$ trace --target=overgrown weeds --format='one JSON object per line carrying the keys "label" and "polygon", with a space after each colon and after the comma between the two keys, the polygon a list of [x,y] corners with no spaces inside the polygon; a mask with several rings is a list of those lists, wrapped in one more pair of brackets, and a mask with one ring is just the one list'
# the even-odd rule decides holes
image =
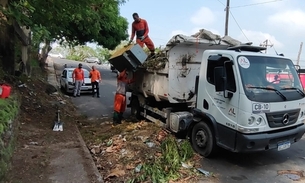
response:
{"label": "overgrown weeds", "polygon": [[176,140],[173,136],[168,136],[161,144],[161,153],[163,154],[152,161],[148,162],[143,165],[143,169],[141,171],[141,175],[137,178],[129,181],[132,182],[141,182],[148,181],[156,183],[170,182],[168,181],[172,180],[178,180],[181,176],[179,171],[182,167],[182,163],[187,161],[191,159],[194,155],[193,149],[188,141],[184,140],[180,141],[180,142]]}
{"label": "overgrown weeds", "polygon": [[10,125],[12,120],[17,116],[19,105],[17,100],[17,96],[13,95],[11,97],[4,99],[0,99],[0,135],[4,133],[8,126]]}

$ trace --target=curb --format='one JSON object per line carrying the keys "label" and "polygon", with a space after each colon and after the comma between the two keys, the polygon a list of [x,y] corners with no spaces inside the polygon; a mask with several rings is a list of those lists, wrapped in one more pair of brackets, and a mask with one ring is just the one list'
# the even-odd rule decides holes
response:
{"label": "curb", "polygon": [[[97,168],[93,159],[90,152],[89,151],[84,141],[78,128],[76,124],[75,123],[76,132],[78,140],[80,143],[80,145],[85,157],[85,159],[89,160],[89,162],[85,162],[89,165],[90,165],[90,169],[94,172],[92,172],[96,178],[97,183],[104,183],[103,179]],[[57,88],[59,85],[59,83],[58,83],[56,71],[54,63],[52,59],[48,58],[49,60],[49,64],[51,61],[50,68],[47,69],[53,69],[54,71],[55,79]],[[87,172],[88,176],[90,176],[89,172]]]}
{"label": "curb", "polygon": [[76,128],[76,133],[78,137],[78,139],[80,143],[80,145],[84,153],[85,158],[89,160],[91,162],[88,162],[93,172],[92,172],[96,178],[97,182],[100,183],[104,183],[103,179],[97,168],[93,159],[90,152],[89,151],[85,143],[77,126],[75,126]]}

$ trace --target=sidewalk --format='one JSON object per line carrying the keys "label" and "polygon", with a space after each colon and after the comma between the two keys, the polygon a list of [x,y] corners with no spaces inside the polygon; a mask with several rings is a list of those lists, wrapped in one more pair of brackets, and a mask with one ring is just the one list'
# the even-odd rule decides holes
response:
{"label": "sidewalk", "polygon": [[[60,156],[51,159],[50,165],[53,173],[49,178],[52,182],[61,183],[86,183],[93,182],[98,183],[103,182],[103,180],[95,165],[95,164],[89,151],[77,128],[76,124],[74,124],[76,130],[77,140],[78,145],[74,143],[73,147],[65,145],[61,146],[60,153],[59,151]],[[59,85],[56,77],[56,73],[52,59],[48,59],[48,68],[47,68],[49,72],[48,77],[48,82],[57,88]],[[71,134],[71,138],[75,138],[72,136],[75,134]],[[64,129],[63,133],[66,131]]]}

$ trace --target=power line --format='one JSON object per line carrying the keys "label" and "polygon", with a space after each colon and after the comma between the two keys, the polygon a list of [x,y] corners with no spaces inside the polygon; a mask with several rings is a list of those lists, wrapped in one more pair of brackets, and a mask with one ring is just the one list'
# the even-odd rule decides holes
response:
{"label": "power line", "polygon": [[217,1],[222,4],[224,6],[226,6],[224,3],[219,0]]}
{"label": "power line", "polygon": [[252,6],[264,4],[277,2],[280,1],[284,1],[282,0],[272,0],[274,1],[269,1],[258,3],[249,4],[245,5],[235,6],[229,8],[238,8]]}
{"label": "power line", "polygon": [[239,28],[242,33],[249,42],[250,42],[250,41],[245,34],[238,23],[231,11],[230,12],[229,10],[230,14]]}
{"label": "power line", "polygon": [[240,26],[234,16],[230,10],[227,10],[228,6],[227,8],[227,5],[226,5],[222,2],[219,0],[217,1],[222,4],[222,5],[226,7],[225,10],[229,12],[232,17],[239,28],[240,30],[248,41],[249,41],[249,40],[245,34],[242,30]]}

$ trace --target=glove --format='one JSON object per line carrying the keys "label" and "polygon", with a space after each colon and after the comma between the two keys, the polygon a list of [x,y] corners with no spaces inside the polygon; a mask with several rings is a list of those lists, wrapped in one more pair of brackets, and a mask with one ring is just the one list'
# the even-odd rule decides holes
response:
{"label": "glove", "polygon": [[145,38],[145,36],[141,36],[140,39],[142,42]]}

